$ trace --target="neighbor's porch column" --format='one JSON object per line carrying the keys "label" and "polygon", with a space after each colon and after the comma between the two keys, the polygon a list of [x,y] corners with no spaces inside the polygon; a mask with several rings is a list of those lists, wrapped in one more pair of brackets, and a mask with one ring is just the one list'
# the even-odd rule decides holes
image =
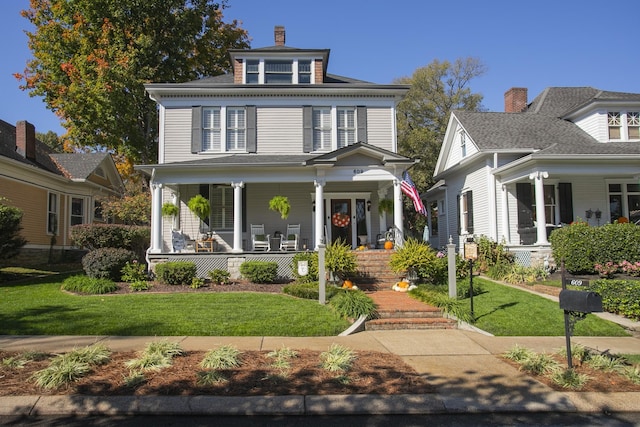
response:
{"label": "neighbor's porch column", "polygon": [[394,228],[395,246],[402,247],[404,242],[403,231],[403,206],[402,199],[401,182],[399,179],[395,179],[393,185],[394,183]]}
{"label": "neighbor's porch column", "polygon": [[497,240],[499,242],[504,239],[505,242],[510,243],[509,215],[508,204],[508,191],[506,185],[501,185],[501,203],[502,223],[501,221],[502,229],[502,238]]}
{"label": "neighbor's porch column", "polygon": [[243,251],[242,244],[242,214],[243,216],[242,207],[242,190],[244,186],[244,182],[232,182],[231,185],[233,189],[234,197],[234,221],[233,240],[233,244],[232,253],[239,253]]}
{"label": "neighbor's porch column", "polygon": [[150,253],[162,253],[162,185],[157,183],[152,183],[151,186],[152,191],[151,222],[151,246],[149,250]]}
{"label": "neighbor's porch column", "polygon": [[547,239],[544,192],[544,184],[543,179],[548,178],[548,173],[539,171],[529,175],[529,179],[534,179],[534,186],[536,206],[536,224],[537,238],[536,245],[548,245],[549,243]]}
{"label": "neighbor's porch column", "polygon": [[315,190],[315,249],[317,252],[319,245],[323,243],[324,233],[324,201],[323,188],[325,184],[324,180],[314,180]]}

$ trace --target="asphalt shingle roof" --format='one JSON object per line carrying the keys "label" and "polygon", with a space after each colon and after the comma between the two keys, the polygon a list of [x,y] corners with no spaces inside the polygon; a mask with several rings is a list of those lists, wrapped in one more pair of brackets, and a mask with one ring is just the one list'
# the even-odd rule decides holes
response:
{"label": "asphalt shingle roof", "polygon": [[76,178],[80,179],[84,179],[88,178],[109,154],[105,153],[62,153],[60,154],[51,154],[51,157],[67,177],[72,179]]}
{"label": "asphalt shingle roof", "polygon": [[16,143],[16,127],[2,120],[0,120],[0,156],[6,157],[22,163],[36,167],[58,175],[64,175],[50,156],[54,151],[45,144],[36,139],[35,145],[36,151],[35,161],[26,158],[15,151]]}

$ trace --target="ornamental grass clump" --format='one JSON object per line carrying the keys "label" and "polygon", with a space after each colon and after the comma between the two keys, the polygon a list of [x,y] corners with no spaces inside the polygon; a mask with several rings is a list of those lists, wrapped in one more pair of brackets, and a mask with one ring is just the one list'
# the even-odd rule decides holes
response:
{"label": "ornamental grass clump", "polygon": [[224,345],[216,349],[208,351],[200,364],[201,367],[206,369],[223,370],[237,367],[241,365],[241,361],[240,357],[241,353],[238,349],[230,345]]}
{"label": "ornamental grass clump", "polygon": [[87,374],[92,371],[93,367],[99,365],[109,362],[111,352],[108,348],[100,344],[94,345],[74,350],[68,353],[59,355],[53,358],[48,367],[33,374],[32,378],[38,386],[47,389],[54,389],[78,380]]}
{"label": "ornamental grass clump", "polygon": [[75,275],[77,276],[72,276],[65,279],[62,284],[61,289],[70,292],[80,293],[93,295],[97,295],[109,293],[116,291],[118,289],[118,285],[110,279],[104,278],[94,278],[82,275]]}
{"label": "ornamental grass clump", "polygon": [[356,359],[355,353],[351,350],[345,347],[336,344],[332,344],[328,351],[322,352],[320,356],[321,362],[321,367],[326,370],[333,372],[339,372],[348,371],[351,367]]}
{"label": "ornamental grass clump", "polygon": [[375,315],[377,307],[373,300],[363,292],[359,290],[346,290],[336,294],[336,295],[329,300],[330,306],[338,313],[345,318],[356,319],[362,316],[366,316],[367,318],[371,318]]}
{"label": "ornamental grass clump", "polygon": [[163,340],[149,343],[138,358],[130,360],[125,363],[132,371],[157,370],[170,366],[174,357],[183,355],[184,353],[179,343]]}
{"label": "ornamental grass clump", "polygon": [[576,370],[572,369],[559,369],[551,374],[551,378],[554,383],[560,386],[565,389],[575,390],[579,390],[583,388],[586,383],[590,380],[590,377],[584,374],[579,374]]}

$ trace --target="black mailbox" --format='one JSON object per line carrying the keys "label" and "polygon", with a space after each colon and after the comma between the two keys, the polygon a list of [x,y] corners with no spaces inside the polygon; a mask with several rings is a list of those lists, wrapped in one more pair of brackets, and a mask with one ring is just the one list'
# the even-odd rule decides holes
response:
{"label": "black mailbox", "polygon": [[585,313],[598,312],[603,312],[602,303],[602,297],[598,294],[594,292],[563,289],[560,293],[559,300],[560,308],[567,311],[581,312]]}

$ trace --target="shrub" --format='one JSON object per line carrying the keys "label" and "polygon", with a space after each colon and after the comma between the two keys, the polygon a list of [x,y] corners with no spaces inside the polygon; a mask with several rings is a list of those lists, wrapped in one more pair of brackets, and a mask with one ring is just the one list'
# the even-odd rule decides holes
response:
{"label": "shrub", "polygon": [[273,283],[276,279],[278,266],[276,262],[258,261],[246,261],[240,265],[240,271],[243,276],[254,283]]}
{"label": "shrub", "polygon": [[194,277],[196,277],[197,268],[195,262],[181,261],[170,261],[172,262],[167,262],[156,265],[155,272],[157,279],[162,283],[170,285],[191,285]]}
{"label": "shrub", "polygon": [[404,245],[396,250],[391,256],[390,265],[393,270],[398,273],[405,274],[409,269],[413,269],[417,274],[421,281],[433,284],[442,284],[447,282],[447,257],[437,255],[440,254],[426,244],[413,238],[410,238],[405,241]]}
{"label": "shrub", "polygon": [[71,236],[75,245],[91,250],[108,247],[129,249],[137,252],[142,249],[142,253],[147,248],[150,237],[150,228],[147,226],[136,226],[117,224],[83,224],[71,227]]}
{"label": "shrub", "polygon": [[136,292],[149,290],[151,288],[152,284],[146,281],[142,280],[140,281],[134,281],[130,283],[129,287],[131,291]]}
{"label": "shrub", "polygon": [[367,316],[367,318],[371,318],[375,313],[377,308],[372,299],[363,292],[358,290],[347,290],[339,292],[332,298],[329,301],[330,306],[343,317],[356,319],[363,315]]}
{"label": "shrub", "polygon": [[590,282],[588,289],[601,295],[603,304],[603,310],[612,313],[619,314],[634,320],[640,320],[640,281],[630,280],[596,280]]}
{"label": "shrub", "polygon": [[[317,282],[319,278],[318,275],[318,256],[317,252],[302,252],[295,254],[292,260],[291,267],[292,274],[296,281],[300,283],[304,283]],[[298,261],[307,261],[309,269],[308,274],[304,276],[298,275]]]}
{"label": "shrub", "polygon": [[[312,282],[310,283],[296,283],[283,287],[283,293],[299,298],[315,300],[319,300],[319,282]],[[338,293],[342,291],[334,285],[327,285],[325,289],[325,297],[329,300]]]}
{"label": "shrub", "polygon": [[20,234],[21,226],[21,222],[23,214],[20,209],[12,206],[8,206],[3,203],[4,199],[0,198],[0,259],[8,259],[16,256],[19,252],[21,247],[25,245],[26,241]]}
{"label": "shrub", "polygon": [[498,243],[485,236],[482,236],[477,239],[478,249],[478,269],[483,272],[487,271],[492,267],[498,265],[509,265],[514,263],[514,255],[505,249],[504,245]]}
{"label": "shrub", "polygon": [[355,274],[357,267],[355,255],[348,244],[339,239],[337,239],[328,245],[327,245],[325,257],[325,268],[329,271],[334,272],[340,279],[344,280]]}
{"label": "shrub", "polygon": [[121,272],[125,265],[136,258],[135,253],[129,250],[120,248],[101,248],[90,252],[82,258],[82,263],[84,271],[89,277],[100,278],[107,278],[116,281],[121,281]]}
{"label": "shrub", "polygon": [[71,292],[90,294],[103,294],[113,292],[119,288],[111,279],[97,278],[93,278],[80,275],[76,276],[72,276],[65,279],[62,284],[62,289]]}
{"label": "shrub", "polygon": [[584,273],[594,273],[594,250],[593,245],[594,237],[593,232],[594,228],[590,227],[585,222],[577,222],[568,226],[557,229],[552,232],[549,238],[552,248],[553,256],[557,263],[564,261],[565,267],[567,271],[573,274]]}
{"label": "shrub", "polygon": [[136,260],[131,261],[133,262],[127,262],[121,271],[121,277],[122,281],[129,282],[145,281],[148,277],[146,271],[146,264],[140,263]]}
{"label": "shrub", "polygon": [[228,271],[220,269],[214,269],[216,270],[209,271],[208,274],[211,280],[214,284],[223,285],[227,285],[231,283],[230,278],[230,274]]}

